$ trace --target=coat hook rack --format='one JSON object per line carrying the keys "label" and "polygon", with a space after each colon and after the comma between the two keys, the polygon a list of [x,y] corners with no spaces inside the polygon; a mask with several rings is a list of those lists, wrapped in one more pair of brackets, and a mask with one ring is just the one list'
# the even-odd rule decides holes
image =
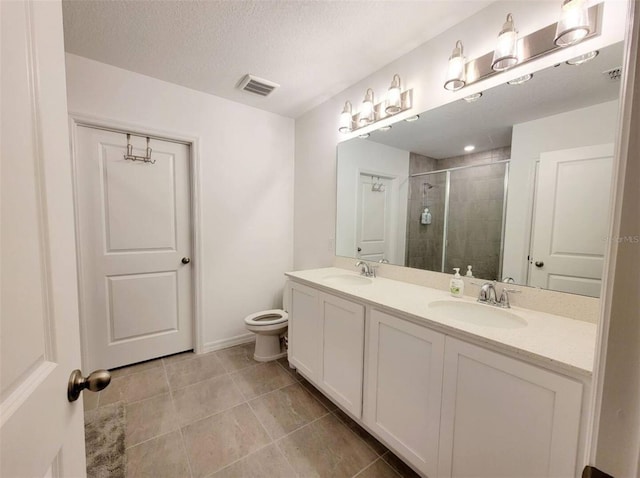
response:
{"label": "coat hook rack", "polygon": [[127,148],[126,152],[123,156],[125,160],[137,161],[141,161],[147,163],[155,164],[156,160],[151,159],[152,150],[150,146],[150,138],[146,136],[147,145],[146,152],[145,156],[133,155],[133,146],[130,141],[131,134],[127,134]]}

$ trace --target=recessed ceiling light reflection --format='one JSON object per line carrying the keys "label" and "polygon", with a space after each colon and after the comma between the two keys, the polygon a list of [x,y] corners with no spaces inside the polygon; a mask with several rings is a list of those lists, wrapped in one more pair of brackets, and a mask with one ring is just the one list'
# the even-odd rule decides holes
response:
{"label": "recessed ceiling light reflection", "polygon": [[362,139],[365,139],[369,137],[371,135],[368,133],[363,133],[365,134],[360,134],[358,137]]}
{"label": "recessed ceiling light reflection", "polygon": [[416,115],[409,117],[404,120],[407,122],[412,122],[417,121],[420,117],[420,115]]}
{"label": "recessed ceiling light reflection", "polygon": [[392,127],[391,125],[387,125],[379,128],[378,130],[384,132],[388,131],[393,128]]}
{"label": "recessed ceiling light reflection", "polygon": [[599,53],[599,51],[595,50],[593,51],[592,51],[566,61],[566,64],[574,66],[576,65],[580,65],[589,61],[597,57]]}
{"label": "recessed ceiling light reflection", "polygon": [[464,151],[466,152],[470,152],[474,150],[475,149],[475,145],[468,145],[464,147]]}
{"label": "recessed ceiling light reflection", "polygon": [[463,98],[466,102],[471,103],[476,101],[479,99],[483,96],[483,93],[482,92],[478,92],[467,96]]}
{"label": "recessed ceiling light reflection", "polygon": [[528,74],[520,77],[514,78],[514,79],[507,82],[510,85],[519,85],[524,83],[532,79],[533,78],[533,74]]}

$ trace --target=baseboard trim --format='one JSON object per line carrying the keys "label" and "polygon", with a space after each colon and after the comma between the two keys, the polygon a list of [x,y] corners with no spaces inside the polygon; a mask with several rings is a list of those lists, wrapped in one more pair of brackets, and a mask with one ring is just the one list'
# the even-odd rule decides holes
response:
{"label": "baseboard trim", "polygon": [[204,344],[202,349],[202,353],[206,353],[215,351],[247,343],[255,342],[255,334],[249,333],[240,335],[226,339],[223,339],[211,342],[208,342]]}

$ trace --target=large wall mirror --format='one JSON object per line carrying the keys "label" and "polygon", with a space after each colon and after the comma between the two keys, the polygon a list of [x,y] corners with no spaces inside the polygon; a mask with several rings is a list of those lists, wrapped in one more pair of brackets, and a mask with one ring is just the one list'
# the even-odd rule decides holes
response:
{"label": "large wall mirror", "polygon": [[503,281],[595,297],[599,296],[611,209],[610,198],[619,98],[623,43],[601,49],[595,58],[580,64],[563,63],[535,73],[531,79],[488,89],[480,97],[463,99],[420,114],[416,121],[395,123],[390,131],[375,131],[367,138],[356,138],[338,144],[336,255],[449,273],[457,266],[464,275],[470,266],[474,278]]}

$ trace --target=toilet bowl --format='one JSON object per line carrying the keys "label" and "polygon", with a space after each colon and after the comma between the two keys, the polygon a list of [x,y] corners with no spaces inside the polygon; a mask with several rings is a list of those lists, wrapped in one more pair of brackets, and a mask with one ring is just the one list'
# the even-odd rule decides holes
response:
{"label": "toilet bowl", "polygon": [[247,316],[244,320],[247,329],[256,334],[256,339],[254,357],[255,361],[265,362],[274,360],[288,355],[282,344],[281,337],[286,331],[288,324],[288,315],[286,311],[279,309],[272,309],[255,313]]}

